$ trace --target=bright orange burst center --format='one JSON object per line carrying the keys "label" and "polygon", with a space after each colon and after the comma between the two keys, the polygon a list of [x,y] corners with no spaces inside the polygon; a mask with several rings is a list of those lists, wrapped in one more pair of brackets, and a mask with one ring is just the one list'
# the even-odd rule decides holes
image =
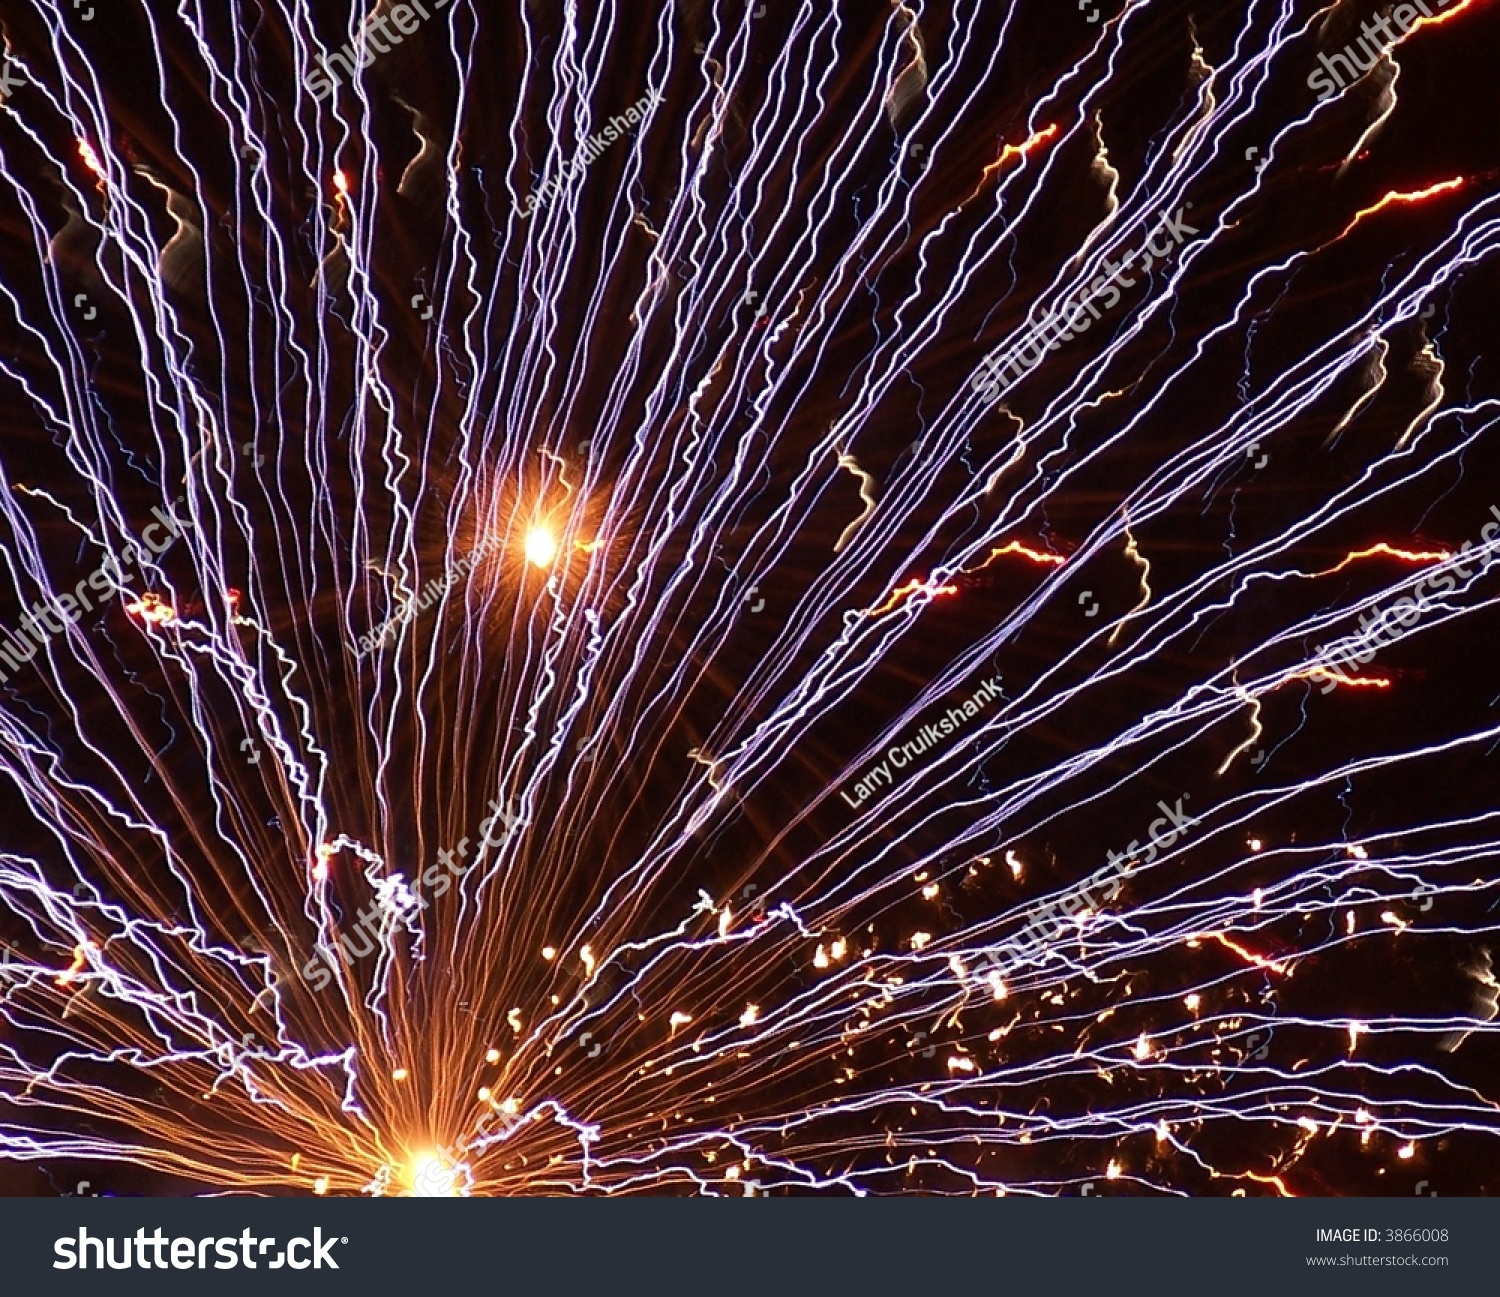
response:
{"label": "bright orange burst center", "polygon": [[549,567],[556,557],[558,550],[557,541],[551,532],[545,527],[535,527],[526,535],[524,550],[527,560],[538,567]]}

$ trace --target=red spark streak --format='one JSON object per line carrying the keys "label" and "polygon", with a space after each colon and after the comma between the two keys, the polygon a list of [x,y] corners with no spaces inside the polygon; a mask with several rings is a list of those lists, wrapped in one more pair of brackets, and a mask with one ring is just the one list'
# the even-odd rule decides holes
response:
{"label": "red spark streak", "polygon": [[1018,541],[1013,541],[1004,546],[995,548],[984,562],[972,571],[984,570],[995,559],[1007,554],[1020,554],[1038,565],[1047,565],[1062,566],[1065,561],[1064,557],[1034,550]]}
{"label": "red spark streak", "polygon": [[1424,27],[1440,25],[1464,12],[1474,4],[1477,0],[1463,0],[1459,5],[1445,13],[1418,18],[1408,30],[1407,37]]}
{"label": "red spark streak", "polygon": [[880,616],[896,607],[899,602],[907,596],[922,590],[928,590],[934,597],[958,593],[957,586],[947,585],[929,589],[927,582],[915,579],[896,590],[884,604],[866,612],[867,616]]}
{"label": "red spark streak", "polygon": [[1426,562],[1442,562],[1452,557],[1451,552],[1446,550],[1428,551],[1409,551],[1398,549],[1384,542],[1380,542],[1367,549],[1359,551],[1352,551],[1337,565],[1329,569],[1312,574],[1317,577],[1335,574],[1359,559],[1381,555],[1393,557],[1414,564]]}
{"label": "red spark streak", "polygon": [[1056,136],[1059,127],[1054,123],[1033,134],[1029,139],[1019,145],[1006,145],[993,165],[997,167],[1013,156],[1026,156],[1033,150]]}
{"label": "red spark streak", "polygon": [[1020,145],[1005,145],[995,161],[984,168],[979,183],[974,191],[965,202],[970,201],[980,193],[985,183],[1011,158],[1028,156],[1034,149],[1056,137],[1059,127],[1055,123],[1035,133]]}
{"label": "red spark streak", "polygon": [[[1064,557],[1035,550],[1018,541],[1014,541],[993,549],[989,556],[975,568],[962,570],[960,575],[971,575],[983,570],[999,557],[1010,554],[1019,554],[1038,566],[1062,566],[1065,562]],[[931,588],[926,581],[915,579],[893,592],[885,603],[866,612],[866,616],[879,616],[892,610],[904,597],[926,589],[934,597],[959,593],[956,586],[947,585]]]}
{"label": "red spark streak", "polygon": [[1392,681],[1385,677],[1353,677],[1339,671],[1320,666],[1316,666],[1307,670],[1293,673],[1287,677],[1287,682],[1299,679],[1333,680],[1337,684],[1357,688],[1367,688],[1386,689],[1391,687]]}
{"label": "red spark streak", "polygon": [[1460,189],[1466,182],[1466,177],[1458,176],[1453,179],[1435,184],[1423,190],[1406,193],[1391,190],[1373,206],[1360,210],[1338,238],[1342,238],[1349,234],[1365,216],[1375,214],[1393,203],[1414,204],[1443,193]]}

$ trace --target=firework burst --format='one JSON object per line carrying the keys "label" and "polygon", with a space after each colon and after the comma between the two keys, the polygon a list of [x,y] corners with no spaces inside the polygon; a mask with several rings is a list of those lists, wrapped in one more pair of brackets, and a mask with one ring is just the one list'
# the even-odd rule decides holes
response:
{"label": "firework burst", "polygon": [[[1152,1194],[1356,1192],[1443,1167],[1445,1193],[1489,1184],[1499,1129],[1493,963],[1497,687],[1465,645],[1492,616],[1499,495],[1483,493],[1500,407],[1486,388],[1483,285],[1500,241],[1494,177],[1457,143],[1436,148],[1433,110],[1399,84],[1494,15],[1482,3],[1420,26],[1326,103],[1303,89],[1354,27],[1344,8],[1249,2],[1207,24],[1178,6],[1131,0],[1086,16],[1021,2],[851,17],[832,7],[49,8],[8,17],[0,115],[0,1154],[18,1175],[76,1170],[192,1193],[1062,1192],[1092,1180]],[[1370,617],[1413,605],[1363,663]]]}

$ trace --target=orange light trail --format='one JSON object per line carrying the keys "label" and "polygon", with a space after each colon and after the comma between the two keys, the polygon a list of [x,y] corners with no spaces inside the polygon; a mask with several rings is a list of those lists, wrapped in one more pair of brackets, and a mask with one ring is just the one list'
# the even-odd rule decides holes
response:
{"label": "orange light trail", "polygon": [[347,226],[349,215],[349,204],[350,180],[347,172],[338,168],[333,175],[332,182],[335,193],[335,212],[331,230],[337,236],[341,236]]}
{"label": "orange light trail", "polygon": [[1450,180],[1438,183],[1422,190],[1411,192],[1390,191],[1375,204],[1358,212],[1350,223],[1338,237],[1340,239],[1348,235],[1364,217],[1375,214],[1393,204],[1416,204],[1440,194],[1454,191],[1462,187],[1466,182],[1466,178],[1461,175]]}
{"label": "orange light trail", "polygon": [[[974,568],[961,570],[961,575],[971,575],[985,569],[997,558],[1012,554],[1020,555],[1038,566],[1061,566],[1066,562],[1065,557],[1035,550],[1018,541],[1012,541],[991,551],[990,555]],[[864,615],[874,617],[891,611],[903,598],[926,589],[933,597],[958,593],[958,587],[950,585],[930,587],[928,582],[915,579],[893,592],[884,604],[867,611]]]}
{"label": "orange light trail", "polygon": [[1340,671],[1320,666],[1316,666],[1309,669],[1293,673],[1287,677],[1285,683],[1300,679],[1317,680],[1330,680],[1339,685],[1343,685],[1353,688],[1367,688],[1386,689],[1391,687],[1392,681],[1386,677],[1352,677]]}
{"label": "orange light trail", "polygon": [[1424,551],[1409,551],[1396,548],[1383,541],[1363,550],[1350,552],[1340,563],[1333,567],[1313,574],[1320,577],[1337,573],[1357,560],[1378,556],[1388,556],[1410,563],[1441,562],[1452,558],[1452,553],[1446,550]]}
{"label": "orange light trail", "polygon": [[1274,1185],[1281,1197],[1293,1198],[1297,1196],[1288,1189],[1280,1177],[1275,1175],[1260,1175],[1256,1173],[1247,1171],[1242,1173],[1245,1177],[1253,1180],[1258,1183]]}
{"label": "orange light trail", "polygon": [[926,589],[933,597],[958,593],[957,586],[947,585],[930,587],[927,581],[914,579],[892,593],[886,602],[874,609],[868,610],[864,615],[872,617],[879,616],[894,609],[905,597]]}
{"label": "orange light trail", "polygon": [[978,196],[985,184],[1006,162],[1015,157],[1027,157],[1031,152],[1056,136],[1059,128],[1055,123],[1035,133],[1020,145],[1006,145],[994,161],[983,169],[979,183],[965,203]]}
{"label": "orange light trail", "polygon": [[1062,566],[1065,562],[1065,557],[1034,550],[1018,541],[1013,541],[1004,546],[993,549],[990,555],[976,568],[971,570],[976,572],[982,570],[997,558],[1009,554],[1019,554],[1038,565]]}
{"label": "orange light trail", "polygon": [[1445,13],[1418,18],[1411,26],[1406,33],[1408,37],[1424,27],[1440,25],[1456,17],[1475,4],[1478,0],[1461,0],[1460,4]]}
{"label": "orange light trail", "polygon": [[1252,965],[1285,975],[1288,966],[1249,950],[1221,933],[1210,933],[1204,935],[1216,941]]}

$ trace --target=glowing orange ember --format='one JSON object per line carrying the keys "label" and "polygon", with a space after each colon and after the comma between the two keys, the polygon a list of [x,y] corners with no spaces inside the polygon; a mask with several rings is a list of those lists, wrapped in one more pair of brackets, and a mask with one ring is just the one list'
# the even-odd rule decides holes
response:
{"label": "glowing orange ember", "polygon": [[73,961],[70,967],[59,974],[55,980],[55,984],[61,987],[69,985],[77,974],[84,968],[89,951],[96,948],[92,942],[85,942],[75,947]]}
{"label": "glowing orange ember", "polygon": [[172,621],[176,616],[175,611],[171,606],[163,602],[159,596],[153,593],[147,592],[138,599],[126,605],[126,612],[151,624],[162,624]]}
{"label": "glowing orange ember", "polygon": [[87,140],[80,137],[77,141],[77,148],[78,156],[88,168],[92,172],[101,180],[106,179],[106,173],[94,148]]}

